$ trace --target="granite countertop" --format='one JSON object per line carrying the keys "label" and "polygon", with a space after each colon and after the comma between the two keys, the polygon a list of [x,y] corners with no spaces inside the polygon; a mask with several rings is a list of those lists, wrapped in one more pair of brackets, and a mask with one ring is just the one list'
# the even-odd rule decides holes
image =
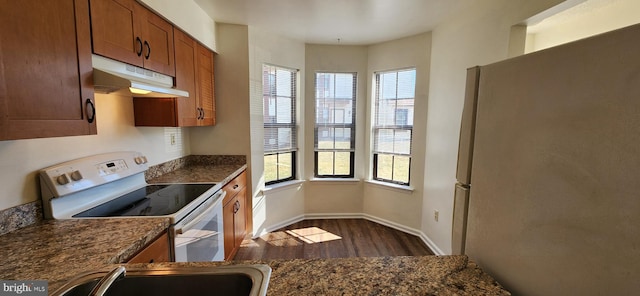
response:
{"label": "granite countertop", "polygon": [[0,236],[0,279],[9,280],[48,280],[50,292],[77,274],[102,268],[111,264],[124,262],[157,237],[169,227],[169,218],[118,218],[116,219],[91,219],[49,220]]}
{"label": "granite countertop", "polygon": [[267,295],[392,295],[512,295],[465,256],[461,255],[449,256],[417,256],[311,259],[254,261],[210,262],[175,263],[131,264],[125,266],[130,269],[139,269],[177,267],[209,267],[233,264],[268,264],[272,269]]}
{"label": "granite countertop", "polygon": [[145,174],[145,180],[149,183],[227,183],[244,171],[247,168],[245,156],[196,155],[190,155],[190,156],[158,165],[150,167]]}

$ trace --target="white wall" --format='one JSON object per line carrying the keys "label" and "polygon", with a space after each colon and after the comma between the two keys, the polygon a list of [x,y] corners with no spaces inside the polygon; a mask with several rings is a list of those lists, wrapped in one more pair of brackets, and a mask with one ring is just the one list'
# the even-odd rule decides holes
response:
{"label": "white wall", "polygon": [[[430,78],[431,32],[369,46],[368,51],[368,98],[372,101],[374,84],[374,72],[398,69],[416,67],[416,84],[414,108],[414,114],[410,184],[413,190],[394,189],[381,185],[366,183],[364,189],[363,212],[370,215],[413,229],[420,229],[422,214],[422,203],[424,176],[425,139],[427,123],[427,112]],[[367,144],[366,148],[368,160],[366,167],[371,168],[370,144],[372,140],[370,138],[372,103],[368,106],[367,127]],[[367,178],[372,177],[372,171],[367,171]]]}
{"label": "white wall", "polygon": [[140,0],[150,8],[167,19],[182,30],[189,33],[193,37],[204,45],[217,52],[215,32],[215,22],[208,14],[203,11],[197,3],[192,0],[182,0],[178,1],[168,0]]}
{"label": "white wall", "polygon": [[631,25],[640,23],[640,1],[634,0],[589,0],[550,17],[537,24],[528,27],[526,47],[526,52],[532,52],[592,36]]}
{"label": "white wall", "polygon": [[[425,175],[421,230],[445,253],[451,253],[451,243],[453,200],[460,123],[465,86],[466,69],[476,65],[482,65],[508,58],[509,38],[512,26],[562,1],[554,0],[529,1],[523,0],[488,0],[476,3],[460,14],[456,15],[436,28],[432,34],[431,67],[426,145]],[[435,210],[439,210],[439,222],[434,221],[433,214]]]}
{"label": "white wall", "polygon": [[[115,95],[96,94],[95,98],[98,135],[7,141],[0,141],[0,187],[3,188],[0,197],[0,209],[8,208],[40,199],[39,184],[37,177],[37,171],[45,167],[69,160],[94,154],[125,150],[139,151],[145,154],[149,160],[150,166],[190,154],[189,137],[189,130],[179,128],[135,127],[134,123],[132,98]],[[171,132],[176,134],[176,145],[172,145],[168,139]]]}

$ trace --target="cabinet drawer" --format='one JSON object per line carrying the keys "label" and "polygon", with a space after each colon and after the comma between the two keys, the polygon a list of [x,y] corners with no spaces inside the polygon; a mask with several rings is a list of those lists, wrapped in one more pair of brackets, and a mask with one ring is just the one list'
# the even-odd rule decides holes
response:
{"label": "cabinet drawer", "polygon": [[223,205],[225,205],[230,201],[232,200],[235,195],[243,189],[246,185],[246,170],[239,175],[222,188],[226,193],[226,195],[223,202]]}

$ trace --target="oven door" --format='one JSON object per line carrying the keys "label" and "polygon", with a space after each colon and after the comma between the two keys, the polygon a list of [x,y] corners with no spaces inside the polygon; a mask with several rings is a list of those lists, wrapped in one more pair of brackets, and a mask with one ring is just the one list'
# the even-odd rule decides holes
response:
{"label": "oven door", "polygon": [[174,248],[174,257],[176,262],[194,262],[217,261],[224,261],[223,209],[221,204],[227,192],[220,190],[215,194],[204,202],[195,210],[182,220],[173,226]]}

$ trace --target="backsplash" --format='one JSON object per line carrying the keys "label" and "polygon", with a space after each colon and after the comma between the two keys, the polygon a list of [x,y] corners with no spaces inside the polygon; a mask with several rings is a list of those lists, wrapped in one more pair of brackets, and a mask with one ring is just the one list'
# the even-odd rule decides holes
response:
{"label": "backsplash", "polygon": [[37,223],[41,222],[43,218],[42,208],[40,200],[36,201],[10,208],[0,211],[0,235]]}

